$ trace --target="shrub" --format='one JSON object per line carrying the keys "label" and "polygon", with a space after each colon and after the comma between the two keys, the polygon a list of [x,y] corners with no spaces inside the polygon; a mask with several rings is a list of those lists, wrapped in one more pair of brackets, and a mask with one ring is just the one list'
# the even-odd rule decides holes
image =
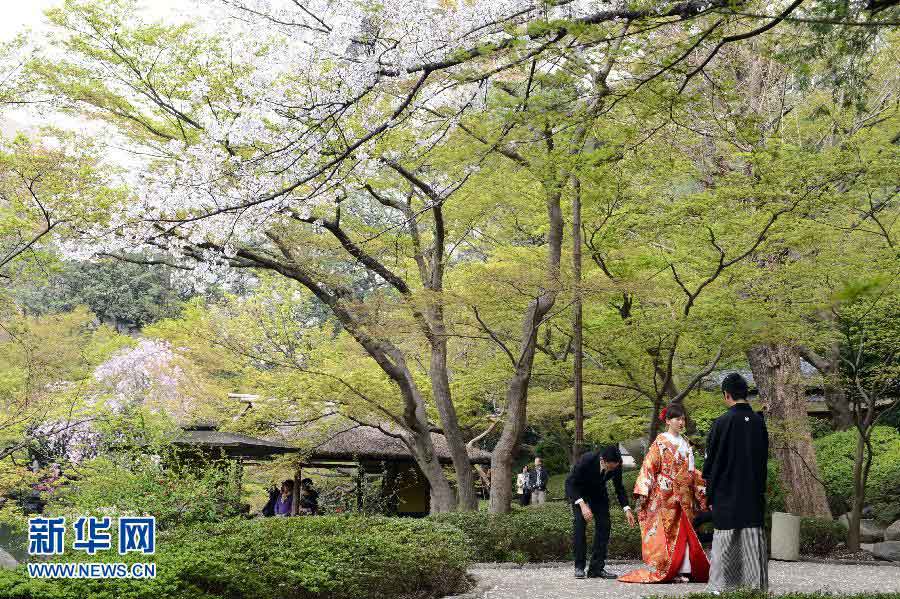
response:
{"label": "shrub", "polygon": [[[570,506],[562,502],[553,502],[540,507],[534,506],[523,509],[516,509],[508,514],[491,514],[484,512],[450,513],[433,516],[434,520],[451,524],[463,530],[468,540],[472,560],[483,562],[518,562],[563,561],[572,559],[572,512]],[[611,505],[612,531],[608,552],[609,558],[630,559],[641,559],[640,533],[638,529],[628,527],[623,511],[616,505]],[[593,536],[592,525],[588,531],[588,540]]]}
{"label": "shrub", "polygon": [[545,506],[514,510],[508,514],[492,514],[485,512],[464,512],[435,515],[431,518],[439,522],[448,523],[460,528],[466,535],[470,549],[470,557],[476,561],[489,562],[520,561],[547,561],[565,558],[570,550],[571,522],[565,518],[559,505],[549,504]]}
{"label": "shrub", "polygon": [[873,493],[867,496],[873,508],[875,517],[883,522],[890,523],[900,519],[900,457],[896,460],[886,465],[880,478],[881,486],[875,489]]}
{"label": "shrub", "polygon": [[466,588],[467,551],[463,534],[457,528],[425,520],[349,517],[316,517],[237,520],[162,533],[157,543],[157,553],[150,559],[104,552],[91,557],[78,552],[66,552],[63,561],[154,561],[158,567],[155,580],[30,580],[23,566],[14,571],[0,571],[0,597],[12,599],[74,599],[84,597],[99,599],[211,599],[215,597],[252,597],[258,599],[277,599],[288,597],[300,599],[421,598],[457,593]]}
{"label": "shrub", "polygon": [[[550,477],[547,487],[548,499],[563,501],[565,500],[565,480],[568,474],[558,474]],[[637,469],[623,472],[623,485],[628,496],[630,499],[638,473]],[[611,484],[608,491],[612,492]],[[615,499],[611,497],[611,501],[615,502]]]}
{"label": "shrub", "polygon": [[217,521],[238,515],[240,508],[240,492],[235,471],[237,465],[232,461],[204,462],[181,460],[175,456],[164,462],[149,455],[123,456],[115,458],[96,458],[81,467],[82,476],[54,493],[47,504],[46,514],[79,515],[111,513],[116,514],[143,514],[155,516],[160,529]]}
{"label": "shrub", "polygon": [[835,432],[835,429],[830,419],[826,418],[819,418],[811,417],[808,418],[811,434],[814,440],[815,439],[823,438]]}
{"label": "shrub", "polygon": [[567,471],[569,467],[570,455],[570,447],[560,442],[558,436],[549,434],[543,436],[534,449],[535,455],[542,458],[544,466],[549,472],[558,473]]}
{"label": "shrub", "polygon": [[[890,427],[879,426],[874,429],[872,436],[874,456],[866,488],[866,501],[876,509],[876,517],[885,521],[891,521],[900,514],[900,432]],[[820,472],[832,505],[842,512],[847,511],[852,495],[854,454],[856,446],[857,433],[854,429],[831,434],[816,441],[815,445]]]}
{"label": "shrub", "polygon": [[802,555],[825,556],[831,554],[841,542],[845,540],[846,531],[840,523],[831,520],[816,518],[802,518],[801,522],[800,537],[800,551]]}
{"label": "shrub", "polygon": [[565,480],[568,474],[557,474],[550,477],[548,481],[547,488],[548,500],[556,500],[563,501],[565,498]]}

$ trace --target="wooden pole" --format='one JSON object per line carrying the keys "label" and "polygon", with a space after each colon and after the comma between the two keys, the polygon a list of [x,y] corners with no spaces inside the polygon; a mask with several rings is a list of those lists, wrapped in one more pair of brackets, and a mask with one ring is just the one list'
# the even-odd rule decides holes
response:
{"label": "wooden pole", "polygon": [[361,514],[363,510],[363,499],[362,490],[363,478],[364,474],[361,463],[357,463],[356,487],[357,503],[357,513]]}
{"label": "wooden pole", "polygon": [[293,494],[292,499],[292,508],[291,513],[295,516],[299,514],[299,501],[300,485],[301,477],[302,473],[301,466],[298,465],[295,473],[294,482]]}
{"label": "wooden pole", "polygon": [[243,468],[243,458],[239,457],[236,461],[235,472],[235,482],[237,494],[237,499],[238,509],[242,508],[241,500],[242,496]]}
{"label": "wooden pole", "polygon": [[582,279],[582,247],[581,224],[581,191],[579,178],[574,177],[573,220],[573,256],[574,300],[573,339],[574,349],[573,356],[574,364],[573,368],[575,416],[575,437],[572,452],[572,464],[576,463],[581,454],[584,442],[584,434],[583,375],[582,371],[583,359],[583,341],[582,337],[583,321],[583,311],[581,283]]}

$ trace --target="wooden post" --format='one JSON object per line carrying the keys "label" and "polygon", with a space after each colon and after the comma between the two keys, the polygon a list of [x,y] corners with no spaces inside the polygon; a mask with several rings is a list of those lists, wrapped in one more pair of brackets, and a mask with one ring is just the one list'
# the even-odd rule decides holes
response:
{"label": "wooden post", "polygon": [[293,494],[292,499],[292,507],[291,511],[292,515],[296,516],[299,512],[299,501],[300,485],[302,470],[299,464],[295,473],[294,482]]}
{"label": "wooden post", "polygon": [[396,463],[387,461],[383,463],[383,472],[382,483],[380,491],[380,499],[386,513],[386,515],[395,516],[397,511],[398,503],[398,479],[399,475]]}
{"label": "wooden post", "polygon": [[583,363],[583,341],[582,336],[583,328],[582,279],[581,197],[580,181],[577,177],[573,177],[575,192],[573,199],[573,222],[572,226],[573,246],[574,303],[573,334],[574,351],[573,360],[574,405],[575,433],[574,445],[572,449],[572,464],[576,464],[582,453],[584,442],[584,430],[583,375],[582,371]]}
{"label": "wooden post", "polygon": [[357,502],[357,513],[361,514],[363,510],[363,499],[362,490],[364,473],[362,468],[362,464],[358,462],[357,465],[356,488]]}
{"label": "wooden post", "polygon": [[239,456],[236,461],[235,472],[234,471],[237,496],[237,508],[243,513],[241,500],[242,496],[243,467],[243,458]]}

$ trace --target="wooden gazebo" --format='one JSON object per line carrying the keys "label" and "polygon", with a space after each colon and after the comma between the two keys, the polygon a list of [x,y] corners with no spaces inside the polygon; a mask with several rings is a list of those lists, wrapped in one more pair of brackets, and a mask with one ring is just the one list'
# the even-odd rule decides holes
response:
{"label": "wooden gazebo", "polygon": [[[305,466],[324,467],[356,466],[359,486],[364,473],[383,475],[382,492],[392,499],[392,511],[398,515],[421,516],[428,514],[430,503],[430,486],[402,441],[396,437],[389,426],[383,425],[378,427],[349,423],[345,423],[332,428],[329,434],[309,451],[304,461]],[[439,433],[430,433],[437,459],[444,465],[452,465],[452,457],[445,437]],[[470,448],[468,453],[471,464],[490,465],[490,453],[477,448]]]}
{"label": "wooden gazebo", "polygon": [[230,432],[218,431],[216,425],[210,424],[203,424],[184,427],[183,431],[174,441],[175,445],[202,451],[209,454],[216,454],[231,458],[265,459],[276,455],[280,455],[297,452],[297,448],[282,442],[268,440]]}
{"label": "wooden gazebo", "polygon": [[[361,487],[363,477],[367,474],[383,475],[382,493],[393,501],[392,512],[398,515],[417,516],[428,515],[430,500],[430,487],[403,442],[386,426],[371,426],[330,418],[330,426],[304,432],[299,435],[302,447],[295,446],[284,441],[258,438],[217,430],[214,425],[208,424],[186,427],[173,443],[188,449],[210,455],[239,460],[265,460],[279,455],[300,454],[302,458],[295,473],[294,514],[298,511],[299,488],[303,468],[351,468],[356,470],[357,486],[357,501],[361,505]],[[445,437],[438,433],[431,433],[437,459],[443,464],[452,464],[452,458]],[[473,447],[469,452],[471,464],[490,464],[490,453]]]}

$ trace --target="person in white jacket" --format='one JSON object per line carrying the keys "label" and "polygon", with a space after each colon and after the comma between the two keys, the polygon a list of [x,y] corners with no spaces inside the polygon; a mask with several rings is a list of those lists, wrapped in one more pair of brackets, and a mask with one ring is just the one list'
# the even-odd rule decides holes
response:
{"label": "person in white jacket", "polygon": [[517,492],[520,497],[520,502],[523,507],[529,505],[531,501],[530,472],[527,465],[523,467],[522,472],[517,475]]}

